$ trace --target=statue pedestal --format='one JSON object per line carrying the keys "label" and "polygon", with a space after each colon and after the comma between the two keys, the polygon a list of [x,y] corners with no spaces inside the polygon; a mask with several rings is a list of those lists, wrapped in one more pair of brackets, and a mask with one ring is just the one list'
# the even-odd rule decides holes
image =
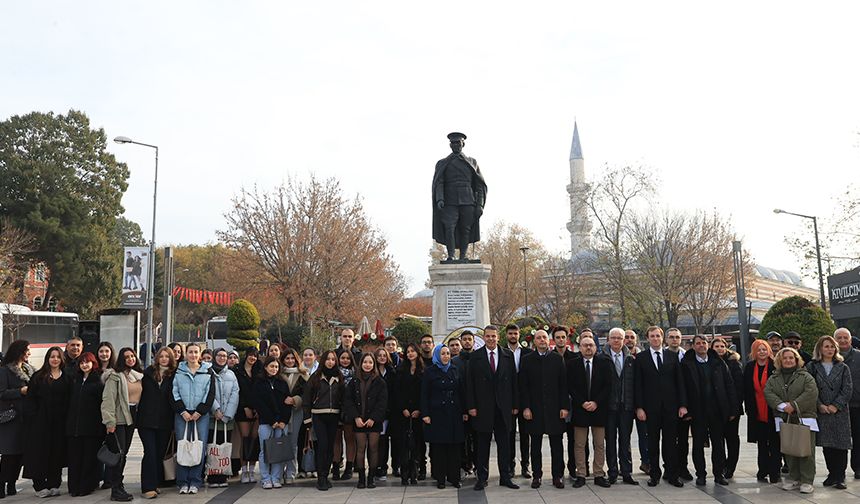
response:
{"label": "statue pedestal", "polygon": [[450,333],[459,328],[466,326],[482,328],[490,323],[487,283],[492,269],[490,264],[470,263],[456,263],[452,264],[434,264],[429,267],[430,283],[434,291],[432,310],[432,334],[436,343],[442,342]]}

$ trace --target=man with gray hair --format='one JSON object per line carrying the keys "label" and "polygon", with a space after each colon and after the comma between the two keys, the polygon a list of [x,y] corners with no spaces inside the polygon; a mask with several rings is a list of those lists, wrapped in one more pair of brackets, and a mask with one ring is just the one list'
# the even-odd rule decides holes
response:
{"label": "man with gray hair", "polygon": [[607,338],[608,344],[604,346],[598,357],[610,361],[613,370],[605,437],[609,484],[615,484],[620,473],[624,483],[632,485],[640,484],[632,477],[631,437],[634,417],[634,403],[633,372],[634,358],[625,344],[625,332],[622,328],[616,327],[610,330]]}
{"label": "man with gray hair", "polygon": [[849,403],[849,408],[852,443],[852,447],[850,459],[850,463],[855,479],[860,479],[860,351],[852,347],[852,336],[850,330],[844,327],[840,327],[835,331],[833,336],[836,340],[839,347],[839,351],[844,359],[844,363],[849,367],[854,388]]}

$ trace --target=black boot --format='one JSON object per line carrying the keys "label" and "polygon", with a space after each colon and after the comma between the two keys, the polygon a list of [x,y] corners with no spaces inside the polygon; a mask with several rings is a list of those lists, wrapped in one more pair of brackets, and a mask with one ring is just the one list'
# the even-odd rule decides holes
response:
{"label": "black boot", "polygon": [[345,464],[345,468],[343,473],[340,479],[345,481],[351,479],[353,475],[354,466],[353,462],[348,462]]}
{"label": "black boot", "polygon": [[357,470],[358,476],[358,482],[357,487],[358,489],[362,489],[366,488],[366,482],[365,471],[361,469]]}
{"label": "black boot", "polygon": [[367,488],[370,489],[376,488],[375,479],[377,479],[375,477],[372,473],[368,475],[367,482]]}
{"label": "black boot", "polygon": [[340,471],[339,460],[338,462],[334,462],[332,463],[331,472],[331,479],[336,481],[341,479],[340,476]]}
{"label": "black boot", "polygon": [[15,496],[17,493],[16,482],[14,481],[10,481],[12,482],[7,482],[6,487],[6,495],[11,496]]}
{"label": "black boot", "polygon": [[111,493],[110,500],[113,501],[124,502],[128,502],[133,500],[133,496],[129,494],[121,487],[111,488]]}
{"label": "black boot", "polygon": [[317,478],[317,489],[321,491],[326,491],[328,490],[328,486],[326,484],[326,477],[320,474]]}
{"label": "black boot", "polygon": [[6,488],[5,484],[0,483],[0,499],[2,499],[6,497]]}

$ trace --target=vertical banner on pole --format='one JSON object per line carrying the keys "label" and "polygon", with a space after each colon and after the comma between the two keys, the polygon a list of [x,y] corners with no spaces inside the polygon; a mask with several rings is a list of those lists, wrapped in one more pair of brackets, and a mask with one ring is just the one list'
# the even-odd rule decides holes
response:
{"label": "vertical banner on pole", "polygon": [[146,294],[148,286],[147,282],[149,278],[149,266],[150,260],[148,247],[124,247],[121,303],[120,304],[121,308],[142,310],[146,309]]}

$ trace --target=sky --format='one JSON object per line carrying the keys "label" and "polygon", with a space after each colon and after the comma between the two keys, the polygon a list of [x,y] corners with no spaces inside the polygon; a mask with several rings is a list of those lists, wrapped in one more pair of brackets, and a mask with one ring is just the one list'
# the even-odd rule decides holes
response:
{"label": "sky", "polygon": [[[243,187],[273,188],[291,177],[337,177],[348,195],[359,195],[372,222],[382,231],[412,293],[424,287],[432,242],[430,186],[435,162],[450,153],[445,135],[452,130],[468,134],[465,153],[477,159],[489,188],[482,229],[500,221],[525,225],[552,251],[569,250],[568,160],[574,121],[578,123],[588,178],[598,180],[606,166],[637,164],[654,170],[660,179],[658,202],[680,210],[715,209],[731,217],[738,236],[760,265],[799,271],[798,259],[787,250],[783,237],[802,230],[801,219],[772,213],[773,207],[825,217],[833,213],[832,197],[857,179],[860,157],[860,68],[858,61],[860,5],[856,2],[457,2],[70,1],[4,2],[0,8],[0,119],[29,112],[81,110],[111,138],[121,135],[160,147],[157,245],[215,242],[233,195]],[[130,186],[123,200],[127,217],[139,223],[148,238],[152,219],[153,155],[149,149],[112,143],[108,149],[131,168]]]}

